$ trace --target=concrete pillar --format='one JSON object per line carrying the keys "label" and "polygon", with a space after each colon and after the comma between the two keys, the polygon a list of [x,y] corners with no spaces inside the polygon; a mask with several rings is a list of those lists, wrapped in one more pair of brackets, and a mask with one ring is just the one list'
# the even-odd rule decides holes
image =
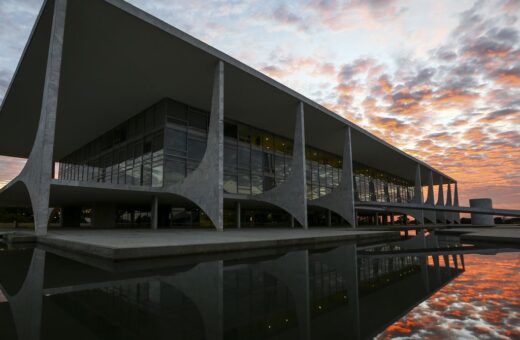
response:
{"label": "concrete pillar", "polygon": [[379,213],[375,213],[375,225],[379,225]]}
{"label": "concrete pillar", "polygon": [[[431,169],[428,173],[428,187],[427,198],[425,204],[431,206],[435,205],[434,191],[433,176],[433,172]],[[435,210],[423,210],[423,215],[424,219],[429,221],[430,223],[435,224],[436,224],[437,217],[436,212]]]}
{"label": "concrete pillar", "polygon": [[345,135],[343,148],[342,169],[342,173],[339,186],[330,193],[317,199],[308,202],[311,205],[316,206],[331,210],[339,215],[343,218],[354,228],[356,227],[355,196],[354,184],[353,177],[354,179],[352,160],[352,152],[351,129],[349,126],[345,130]]}
{"label": "concrete pillar", "polygon": [[290,227],[293,228],[295,227],[295,220],[294,216],[291,215],[290,218]]}
{"label": "concrete pillar", "polygon": [[[52,22],[46,66],[40,117],[37,131],[33,146],[25,166],[18,178],[27,186],[32,206],[34,217],[35,231],[37,235],[46,235],[49,218],[50,182],[53,176],[53,157],[56,121],[57,117],[59,91],[64,33],[67,2],[66,0],[55,0],[52,12]],[[48,1],[45,6],[52,3]],[[42,8],[40,15],[44,13]]]}
{"label": "concrete pillar", "polygon": [[92,214],[91,218],[92,226],[98,228],[114,228],[116,223],[117,214],[117,210],[114,204],[105,203],[105,204],[101,203],[93,206],[92,210]]}
{"label": "concrete pillar", "polygon": [[[436,206],[441,207],[443,207],[445,203],[444,199],[443,184],[443,177],[439,175],[438,194],[438,199],[436,205]],[[442,223],[446,223],[445,211],[436,211],[436,218]]]}
{"label": "concrete pillar", "polygon": [[258,195],[255,195],[252,199],[269,203],[277,206],[283,209],[290,214],[301,224],[304,229],[308,229],[307,210],[306,177],[305,144],[305,139],[304,104],[301,102],[297,104],[296,112],[292,164],[291,172],[284,182],[270,190]]}
{"label": "concrete pillar", "polygon": [[159,205],[159,200],[157,196],[153,196],[151,204],[151,219],[150,228],[154,230],[158,229],[158,225]]}
{"label": "concrete pillar", "polygon": [[421,171],[420,164],[417,164],[416,169],[415,179],[414,192],[414,196],[413,203],[422,204],[423,204],[422,186],[421,177]]}
{"label": "concrete pillar", "polygon": [[[453,206],[455,207],[459,207],[459,201],[458,190],[458,186],[457,182],[455,182],[454,191],[454,202]],[[454,222],[460,224],[460,216],[459,212],[454,212]]]}
{"label": "concrete pillar", "polygon": [[208,217],[212,222],[218,231],[223,231],[223,176],[224,162],[223,158],[224,148],[224,61],[218,61],[214,71],[210,118],[208,131],[206,151],[202,159],[197,168],[190,173],[181,183],[165,183],[165,191],[182,196],[190,200],[198,206]]}
{"label": "concrete pillar", "polygon": [[[452,201],[451,186],[451,182],[448,182],[447,187],[447,197],[445,206],[450,207],[452,206]],[[453,221],[452,212],[445,212],[445,215],[447,222],[452,223],[453,223]]]}
{"label": "concrete pillar", "polygon": [[435,204],[434,195],[433,173],[433,172],[434,171],[430,170],[428,176],[428,190],[426,204],[430,205],[434,205]]}
{"label": "concrete pillar", "polygon": [[[493,215],[488,215],[475,213],[471,213],[471,223],[475,225],[494,225],[494,220]],[[476,199],[469,199],[470,207],[475,208],[488,209],[492,209],[492,200],[488,198],[480,198]]]}
{"label": "concrete pillar", "polygon": [[65,207],[61,207],[60,224],[63,227],[80,227],[81,221],[81,214],[82,210],[81,207],[78,207],[69,206]]}
{"label": "concrete pillar", "polygon": [[240,229],[241,227],[241,203],[238,201],[237,200],[236,207],[236,220],[237,228]]}

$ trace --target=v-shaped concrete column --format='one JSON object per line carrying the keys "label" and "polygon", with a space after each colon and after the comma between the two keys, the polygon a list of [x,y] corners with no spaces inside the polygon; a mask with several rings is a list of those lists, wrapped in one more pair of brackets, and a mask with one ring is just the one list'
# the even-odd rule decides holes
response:
{"label": "v-shaped concrete column", "polygon": [[59,91],[65,23],[67,0],[54,0],[53,15],[43,90],[42,102],[39,123],[33,146],[26,164],[17,180],[23,182],[27,187],[32,205],[34,217],[36,235],[46,235],[49,217],[50,182],[53,176],[53,156],[55,136],[55,128],[57,116]]}
{"label": "v-shaped concrete column", "polygon": [[[452,201],[451,186],[451,182],[449,182],[447,188],[447,197],[445,206],[450,207],[452,206]],[[453,213],[451,212],[445,212],[445,214],[447,222],[452,223],[453,223]]]}
{"label": "v-shaped concrete column", "polygon": [[[439,175],[438,194],[438,199],[436,205],[436,206],[441,207],[445,206],[444,205],[444,201],[443,182],[443,177]],[[436,211],[437,220],[438,220],[442,223],[446,223],[446,219],[445,212],[443,211]]]}
{"label": "v-shaped concrete column", "polygon": [[283,209],[289,213],[302,225],[304,229],[308,229],[307,214],[306,179],[305,142],[304,115],[304,105],[301,101],[297,106],[296,115],[296,121],[295,126],[292,162],[291,172],[283,183],[264,193],[249,197],[253,200],[261,201],[269,203],[279,207]]}
{"label": "v-shaped concrete column", "polygon": [[[428,174],[428,189],[427,198],[425,204],[428,205],[432,206],[435,204],[434,195],[433,175],[433,171],[431,169]],[[428,220],[431,223],[435,224],[436,222],[436,212],[433,210],[424,210],[424,218]]]}
{"label": "v-shaped concrete column", "polygon": [[428,177],[428,192],[427,197],[426,204],[433,205],[434,205],[434,197],[433,178],[433,173],[430,169]]}
{"label": "v-shaped concrete column", "polygon": [[[454,202],[453,206],[455,207],[459,207],[458,187],[458,186],[457,182],[455,182],[454,193]],[[457,212],[455,212],[454,215],[454,222],[460,224],[460,214]]]}
{"label": "v-shaped concrete column", "polygon": [[421,173],[420,164],[417,164],[416,169],[415,179],[414,194],[413,203],[422,204],[423,204],[422,184],[421,177]]}
{"label": "v-shaped concrete column", "polygon": [[354,191],[353,174],[352,157],[351,134],[351,129],[349,125],[345,130],[345,138],[343,150],[342,173],[339,186],[330,193],[317,199],[309,201],[309,205],[325,208],[335,212],[347,221],[352,227],[356,227],[356,219],[354,201]]}
{"label": "v-shaped concrete column", "polygon": [[215,67],[211,109],[206,151],[203,158],[196,169],[189,174],[182,182],[173,184],[165,188],[166,192],[180,195],[189,199],[205,212],[212,222],[217,230],[223,230],[223,164],[224,134],[223,130],[224,112],[224,63],[220,60]]}

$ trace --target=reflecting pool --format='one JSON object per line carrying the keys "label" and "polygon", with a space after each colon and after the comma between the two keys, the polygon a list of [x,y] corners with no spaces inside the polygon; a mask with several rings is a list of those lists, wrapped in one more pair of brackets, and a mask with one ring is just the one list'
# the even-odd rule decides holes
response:
{"label": "reflecting pool", "polygon": [[410,337],[415,338],[514,338],[520,336],[520,253],[515,249],[460,244],[457,239],[422,234],[402,241],[375,245],[346,243],[308,248],[232,253],[194,258],[188,257],[114,263],[53,250],[19,246],[0,246],[0,339],[293,339],[350,339]]}

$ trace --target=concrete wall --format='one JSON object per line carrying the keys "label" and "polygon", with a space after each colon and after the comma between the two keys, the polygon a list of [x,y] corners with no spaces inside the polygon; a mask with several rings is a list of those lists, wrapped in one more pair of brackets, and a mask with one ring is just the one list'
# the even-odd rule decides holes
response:
{"label": "concrete wall", "polygon": [[[493,215],[487,215],[472,213],[471,216],[471,223],[475,225],[494,225],[494,220]],[[489,198],[480,198],[476,199],[470,199],[470,207],[480,208],[487,209],[492,209],[492,200]]]}

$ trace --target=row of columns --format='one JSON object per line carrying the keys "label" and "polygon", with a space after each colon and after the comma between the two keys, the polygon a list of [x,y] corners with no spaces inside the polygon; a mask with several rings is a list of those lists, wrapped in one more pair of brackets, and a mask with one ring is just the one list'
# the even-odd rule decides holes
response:
{"label": "row of columns", "polygon": [[[413,203],[439,207],[459,207],[458,186],[457,182],[454,182],[454,193],[452,196],[451,182],[447,182],[447,200],[444,199],[444,185],[443,177],[439,176],[437,201],[435,203],[433,177],[433,171],[429,169],[428,178],[428,182],[427,197],[425,201],[423,199],[421,176],[421,169],[419,164],[417,164],[415,186],[415,195]],[[421,216],[424,224],[424,219],[428,219],[430,222],[435,223],[439,220],[442,224],[447,222],[456,223],[460,223],[460,219],[459,214],[455,212],[451,212],[435,210],[423,210],[419,211],[415,211],[415,213]]]}

